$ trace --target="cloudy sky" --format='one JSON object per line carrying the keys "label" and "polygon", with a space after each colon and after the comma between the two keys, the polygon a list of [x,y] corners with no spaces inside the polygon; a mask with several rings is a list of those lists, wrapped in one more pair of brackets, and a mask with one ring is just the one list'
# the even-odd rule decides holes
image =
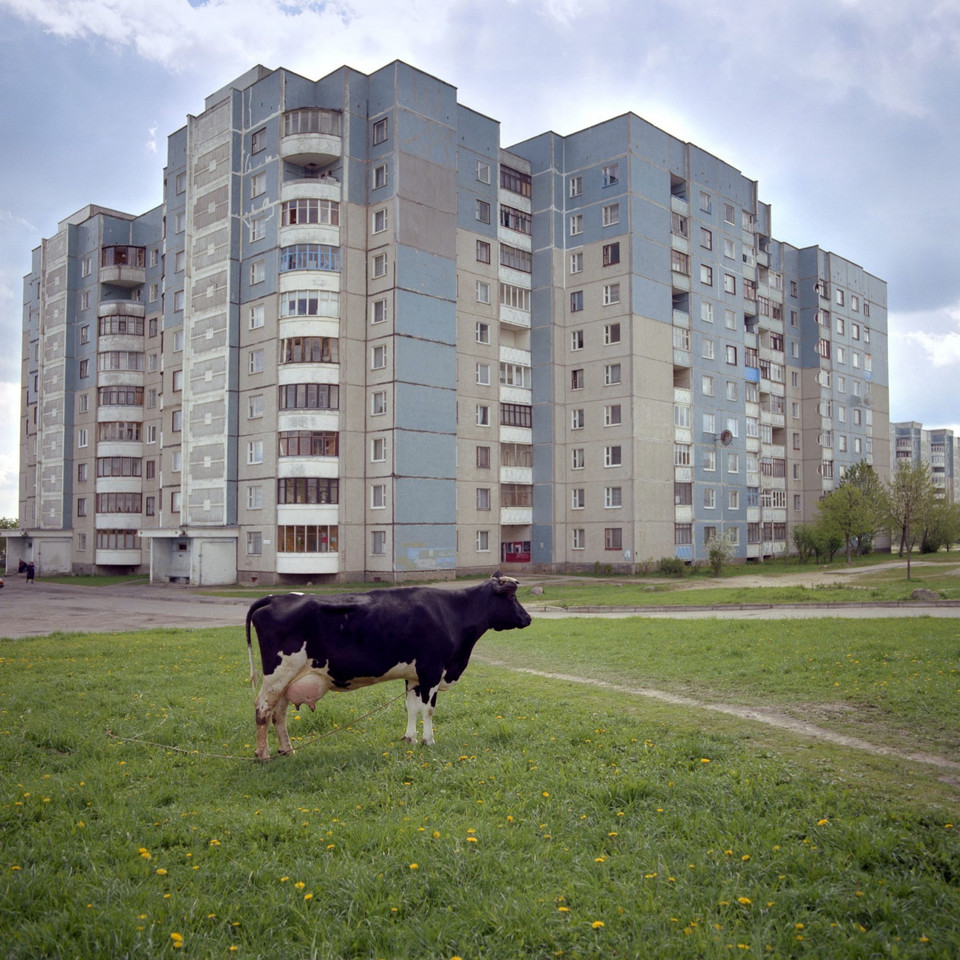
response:
{"label": "cloudy sky", "polygon": [[719,156],[759,182],[760,198],[773,206],[773,235],[797,246],[817,244],[860,264],[889,283],[891,418],[960,429],[960,241],[953,225],[960,221],[960,0],[910,4],[902,0],[475,0],[109,0],[0,0],[0,121],[7,137],[0,166],[0,517],[17,515],[18,429],[22,276],[29,271],[31,250],[56,231],[57,223],[89,202],[138,214],[160,203],[165,138],[203,108],[204,97],[257,64],[290,68],[314,80],[345,64],[367,73],[399,58],[454,85],[461,103],[500,120],[504,146],[549,129],[564,134],[629,110]]}

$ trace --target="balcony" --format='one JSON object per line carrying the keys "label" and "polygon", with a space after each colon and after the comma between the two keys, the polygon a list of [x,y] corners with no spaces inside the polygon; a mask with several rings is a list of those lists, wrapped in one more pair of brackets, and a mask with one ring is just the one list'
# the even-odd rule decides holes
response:
{"label": "balcony", "polygon": [[124,245],[102,247],[99,283],[123,287],[136,287],[144,284],[146,277],[144,247]]}
{"label": "balcony", "polygon": [[280,157],[284,160],[306,168],[322,167],[333,163],[342,156],[340,112],[315,108],[301,108],[284,113],[283,134],[280,143]]}

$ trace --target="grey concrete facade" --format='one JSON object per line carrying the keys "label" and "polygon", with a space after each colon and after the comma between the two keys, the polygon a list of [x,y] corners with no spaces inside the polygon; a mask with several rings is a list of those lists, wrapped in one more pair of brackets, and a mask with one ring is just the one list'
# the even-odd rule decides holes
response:
{"label": "grey concrete facade", "polygon": [[497,122],[458,103],[454,87],[398,61],[368,76],[344,67],[318,81],[258,66],[208,98],[202,112],[169,137],[163,206],[140,217],[86,206],[37,249],[24,288],[21,544],[48,571],[149,570],[154,581],[290,583],[324,579],[401,579],[504,569],[625,569],[666,555],[702,560],[709,536],[727,533],[742,560],[783,553],[793,524],[811,519],[818,498],[861,458],[886,471],[889,455],[885,284],[855,264],[816,247],[798,249],[772,237],[771,208],[759,200],[757,183],[708,153],[627,114],[563,138],[550,132],[504,149]]}

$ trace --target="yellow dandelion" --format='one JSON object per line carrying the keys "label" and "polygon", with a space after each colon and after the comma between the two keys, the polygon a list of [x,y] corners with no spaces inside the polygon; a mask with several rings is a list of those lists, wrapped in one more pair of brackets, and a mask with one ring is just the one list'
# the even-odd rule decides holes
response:
{"label": "yellow dandelion", "polygon": [[288,876],[283,876],[279,879],[281,883],[287,882],[289,878]]}
{"label": "yellow dandelion", "polygon": [[314,895],[312,893],[308,893],[304,895],[304,900],[307,901],[312,900]]}
{"label": "yellow dandelion", "polygon": [[410,870],[415,870],[419,869],[419,864],[417,863],[412,863],[408,866]]}
{"label": "yellow dandelion", "polygon": [[751,905],[752,901],[748,897],[742,896],[738,898],[738,902],[742,905]]}
{"label": "yellow dandelion", "polygon": [[440,831],[436,830],[434,830],[432,835],[434,839],[438,839],[442,836],[441,835]]}
{"label": "yellow dandelion", "polygon": [[558,906],[558,909],[557,907],[558,912],[570,912],[571,908],[566,906]]}
{"label": "yellow dandelion", "polygon": [[301,881],[299,881],[295,883],[295,888],[299,890],[304,888],[305,886],[305,882]]}
{"label": "yellow dandelion", "polygon": [[594,920],[591,925],[593,929],[599,929],[605,926],[604,922],[599,920]]}
{"label": "yellow dandelion", "polygon": [[159,868],[155,871],[158,876],[163,876],[167,875],[167,870],[163,868]]}
{"label": "yellow dandelion", "polygon": [[479,842],[478,838],[471,836],[466,838],[467,842],[470,843],[477,843]]}
{"label": "yellow dandelion", "polygon": [[602,855],[598,857],[596,857],[594,862],[598,863],[602,863],[606,861],[606,857]]}

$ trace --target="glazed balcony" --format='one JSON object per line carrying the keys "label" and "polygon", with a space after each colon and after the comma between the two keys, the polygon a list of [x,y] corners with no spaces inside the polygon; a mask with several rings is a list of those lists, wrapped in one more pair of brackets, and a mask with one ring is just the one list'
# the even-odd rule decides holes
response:
{"label": "glazed balcony", "polygon": [[140,246],[120,245],[102,247],[99,279],[101,283],[124,287],[132,287],[141,286],[146,280],[145,261],[145,248]]}
{"label": "glazed balcony", "polygon": [[302,108],[285,112],[283,119],[283,135],[280,142],[280,158],[306,168],[321,168],[338,160],[342,156],[341,115],[338,111],[315,108]]}

